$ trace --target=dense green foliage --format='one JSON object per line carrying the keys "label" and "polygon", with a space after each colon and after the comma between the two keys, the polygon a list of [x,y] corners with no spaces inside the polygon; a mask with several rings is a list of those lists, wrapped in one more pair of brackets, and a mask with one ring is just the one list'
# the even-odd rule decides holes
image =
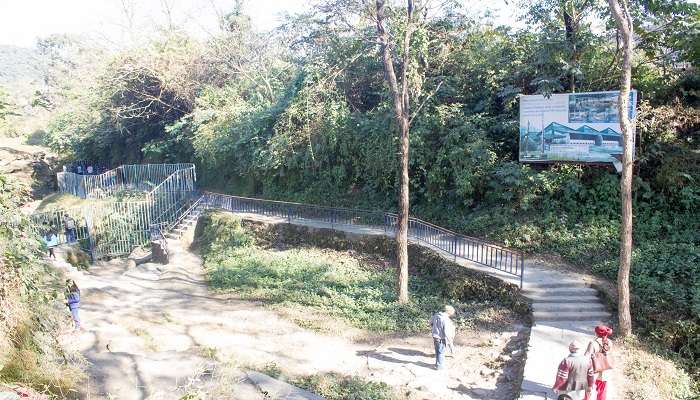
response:
{"label": "dense green foliage", "polygon": [[[49,129],[49,143],[64,154],[119,163],[130,161],[195,161],[205,185],[229,192],[308,202],[394,210],[397,190],[396,130],[377,49],[371,3],[323,1],[306,14],[290,17],[284,27],[270,34],[256,33],[245,16],[235,11],[222,20],[223,32],[204,43],[175,32],[165,33],[146,47],[119,53],[97,71],[98,75],[68,93]],[[517,95],[522,94],[616,89],[620,54],[605,1],[524,0],[520,2],[527,28],[519,30],[493,26],[486,18],[466,14],[457,3],[432,11],[415,32],[411,50],[411,87],[412,111],[410,168],[412,213],[466,233],[487,237],[531,252],[556,254],[577,266],[615,280],[617,266],[619,206],[618,176],[611,167],[564,165],[534,167],[517,163]],[[700,110],[698,6],[682,1],[631,1],[638,37],[632,80],[641,100],[637,122],[634,248],[632,271],[633,317],[636,328],[678,354],[693,369],[700,364],[700,216]],[[398,38],[403,29],[400,7],[390,11],[389,31]]]}
{"label": "dense green foliage", "polygon": [[[342,318],[356,327],[375,331],[424,332],[426,320],[446,302],[453,303],[459,312],[458,323],[468,325],[498,314],[506,305],[522,315],[527,314],[528,307],[517,295],[513,295],[514,288],[495,279],[483,280],[481,275],[465,272],[460,266],[447,262],[439,256],[417,246],[412,246],[413,271],[410,282],[411,303],[403,305],[396,302],[394,270],[384,257],[392,254],[392,241],[382,237],[370,237],[365,240],[352,242],[344,238],[342,234],[324,230],[316,233],[299,228],[286,226],[257,227],[244,226],[237,217],[227,213],[209,213],[203,219],[196,238],[201,245],[210,284],[214,289],[231,292],[240,297],[290,306],[300,306]],[[296,246],[282,251],[274,246]],[[333,252],[322,249],[331,249],[341,252]]]}

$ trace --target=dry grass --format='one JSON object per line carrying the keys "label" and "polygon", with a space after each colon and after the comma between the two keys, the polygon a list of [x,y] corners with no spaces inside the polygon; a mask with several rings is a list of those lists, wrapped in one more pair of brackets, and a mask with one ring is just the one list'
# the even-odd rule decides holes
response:
{"label": "dry grass", "polygon": [[67,193],[55,193],[50,195],[43,199],[35,211],[40,212],[45,212],[54,210],[59,209],[66,209],[80,206],[85,204],[86,200],[80,198]]}
{"label": "dry grass", "polygon": [[625,400],[658,400],[662,399],[673,400],[695,400],[699,398],[697,393],[692,393],[691,386],[691,378],[683,369],[664,357],[654,352],[635,338],[622,341],[618,341],[617,347],[624,359],[625,367]]}
{"label": "dry grass", "polygon": [[152,352],[156,352],[160,351],[160,347],[154,337],[146,330],[140,327],[133,327],[128,330],[136,336],[140,337],[143,341],[146,349]]}
{"label": "dry grass", "polygon": [[66,399],[77,398],[77,394],[74,389],[80,385],[85,379],[83,360],[80,355],[65,352],[58,346],[54,336],[57,332],[45,332],[39,331],[30,323],[22,323],[14,329],[7,339],[11,346],[1,350],[6,355],[0,369],[0,380],[24,386],[33,388],[40,392],[55,398]]}

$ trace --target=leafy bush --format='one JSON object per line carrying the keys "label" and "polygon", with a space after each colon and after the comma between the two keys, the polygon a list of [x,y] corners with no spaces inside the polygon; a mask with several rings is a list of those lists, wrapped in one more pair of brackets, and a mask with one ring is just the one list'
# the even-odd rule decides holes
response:
{"label": "leafy bush", "polygon": [[34,229],[20,211],[19,206],[26,198],[26,189],[14,183],[7,177],[0,175],[0,301],[3,305],[0,314],[0,381],[17,382],[58,398],[74,398],[74,389],[84,379],[83,366],[79,355],[63,348],[55,338],[65,329],[63,314],[55,310],[60,309],[67,313],[58,298],[62,281],[55,271],[46,268],[41,260],[44,248],[42,242]]}

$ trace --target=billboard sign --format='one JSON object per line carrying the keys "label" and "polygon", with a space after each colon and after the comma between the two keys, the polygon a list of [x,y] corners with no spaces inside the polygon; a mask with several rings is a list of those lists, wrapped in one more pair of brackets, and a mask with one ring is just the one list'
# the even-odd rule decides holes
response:
{"label": "billboard sign", "polygon": [[[519,130],[520,138],[519,161],[524,162],[573,162],[610,163],[620,164],[623,148],[623,138],[619,124],[618,101],[619,91],[582,93],[554,94],[547,98],[541,95],[520,95],[520,113]],[[630,104],[629,113],[631,119],[635,117],[637,94],[633,89],[630,93]]]}

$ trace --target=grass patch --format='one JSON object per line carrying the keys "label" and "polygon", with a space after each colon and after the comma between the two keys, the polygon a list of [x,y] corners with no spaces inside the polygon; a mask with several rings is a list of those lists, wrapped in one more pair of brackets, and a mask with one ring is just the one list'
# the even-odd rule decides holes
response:
{"label": "grass patch", "polygon": [[68,193],[54,193],[44,198],[37,207],[36,212],[45,212],[63,209],[69,209],[82,206],[87,204],[96,203],[130,201],[135,201],[144,200],[148,192],[137,190],[124,189],[116,192],[111,196],[109,198],[97,200],[93,199],[83,199]]}
{"label": "grass patch", "polygon": [[71,359],[71,354],[64,353],[53,345],[54,338],[49,333],[37,332],[37,326],[29,321],[25,321],[13,329],[9,336],[11,346],[3,351],[6,355],[0,370],[0,380],[34,388],[38,391],[54,398],[78,398],[74,389],[84,380],[84,374],[77,360],[66,362],[66,358]]}
{"label": "grass patch", "polygon": [[46,212],[61,209],[67,209],[84,205],[90,201],[67,193],[55,193],[48,196],[41,201],[36,210],[38,212]]}
{"label": "grass patch", "polygon": [[157,342],[153,336],[149,332],[144,329],[140,327],[132,328],[131,327],[130,332],[136,336],[140,337],[143,341],[146,349],[152,352],[159,352],[160,348]]}
{"label": "grass patch", "polygon": [[[200,242],[210,285],[216,290],[234,293],[241,298],[294,307],[311,308],[344,320],[355,327],[372,331],[388,331],[410,333],[425,331],[429,316],[446,303],[454,304],[458,311],[457,322],[464,326],[511,322],[519,314],[527,313],[528,306],[517,297],[517,289],[482,275],[472,275],[464,269],[423,248],[411,247],[412,270],[409,285],[411,301],[407,304],[396,303],[394,264],[385,257],[386,253],[393,254],[393,245],[389,239],[370,237],[356,243],[333,231],[311,232],[287,225],[258,226],[242,224],[234,215],[223,213],[210,213],[204,217],[197,234]],[[300,237],[306,243],[298,243]],[[287,244],[296,247],[285,248]]]}
{"label": "grass patch", "polygon": [[399,396],[390,386],[382,382],[372,382],[356,376],[348,376],[335,373],[324,373],[294,379],[291,383],[321,396],[328,400],[398,400]]}
{"label": "grass patch", "polygon": [[206,261],[211,286],[218,290],[234,290],[241,297],[279,304],[298,305],[322,309],[335,316],[341,317],[357,327],[378,331],[392,330],[415,331],[424,330],[426,315],[439,308],[443,299],[433,294],[438,291],[433,283],[415,277],[411,283],[412,302],[406,305],[396,303],[393,270],[368,270],[356,260],[338,255],[329,257],[317,249],[295,249],[284,251],[268,250],[253,246],[239,248],[229,249]]}
{"label": "grass patch", "polygon": [[261,366],[249,366],[250,369],[255,370],[276,379],[288,382],[288,383],[319,395],[328,400],[398,400],[399,396],[392,387],[385,383],[369,381],[357,376],[351,376],[335,373],[322,373],[311,375],[292,377],[287,376],[279,365],[273,362],[269,362]]}
{"label": "grass patch", "polygon": [[625,362],[625,372],[627,381],[625,398],[640,400],[654,400],[658,399],[681,400],[697,399],[694,395],[691,376],[669,359],[669,354],[661,355],[634,337],[627,340],[618,342],[617,346],[623,354]]}

